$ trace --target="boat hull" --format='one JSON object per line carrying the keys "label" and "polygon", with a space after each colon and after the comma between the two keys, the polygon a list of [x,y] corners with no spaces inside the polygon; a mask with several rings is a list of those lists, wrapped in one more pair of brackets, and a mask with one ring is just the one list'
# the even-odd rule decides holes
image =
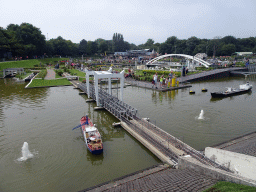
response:
{"label": "boat hull", "polygon": [[[103,151],[103,142],[102,144],[102,148],[100,149],[96,149],[92,150],[89,145],[86,136],[86,127],[90,126],[92,127],[94,126],[90,119],[88,117],[88,125],[83,125],[81,128],[81,129],[84,139],[85,142],[88,150],[93,154],[98,155],[102,153]],[[80,121],[81,125],[86,121],[85,117],[82,117]]]}
{"label": "boat hull", "polygon": [[218,98],[229,97],[231,96],[243,94],[248,92],[251,91],[252,88],[248,88],[250,89],[243,90],[239,90],[227,93],[223,92],[215,92],[211,93],[211,96],[214,98]]}
{"label": "boat hull", "polygon": [[89,150],[92,154],[97,155],[101,154],[103,151],[103,149],[98,150],[94,150],[92,151],[88,146],[87,144],[88,151]]}

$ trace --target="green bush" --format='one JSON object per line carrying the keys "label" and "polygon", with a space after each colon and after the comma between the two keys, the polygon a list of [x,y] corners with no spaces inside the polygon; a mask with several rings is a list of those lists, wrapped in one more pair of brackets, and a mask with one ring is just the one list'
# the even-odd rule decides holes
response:
{"label": "green bush", "polygon": [[47,74],[47,70],[45,69],[43,70],[41,70],[37,76],[37,78],[41,78],[44,79]]}
{"label": "green bush", "polygon": [[60,70],[56,73],[60,76],[62,76],[63,72]]}

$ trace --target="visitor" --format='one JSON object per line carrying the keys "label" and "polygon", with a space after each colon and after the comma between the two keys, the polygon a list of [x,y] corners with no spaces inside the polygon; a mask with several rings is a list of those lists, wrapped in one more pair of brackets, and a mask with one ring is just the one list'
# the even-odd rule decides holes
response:
{"label": "visitor", "polygon": [[171,85],[172,78],[169,77],[169,82],[168,80],[167,88],[170,88],[170,83]]}
{"label": "visitor", "polygon": [[163,88],[162,85],[163,87],[163,74],[160,78],[160,87]]}
{"label": "visitor", "polygon": [[155,75],[154,74],[153,78],[154,83],[152,87],[153,89],[154,85],[157,90],[157,79],[158,77],[156,72]]}
{"label": "visitor", "polygon": [[169,74],[169,79],[172,79],[172,74],[173,76],[172,72],[173,74],[172,70]]}

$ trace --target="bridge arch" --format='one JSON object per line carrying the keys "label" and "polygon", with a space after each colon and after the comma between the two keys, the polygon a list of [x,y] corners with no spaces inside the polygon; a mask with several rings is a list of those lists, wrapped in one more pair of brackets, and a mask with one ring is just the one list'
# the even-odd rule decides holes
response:
{"label": "bridge arch", "polygon": [[155,63],[157,61],[166,57],[177,56],[184,57],[200,63],[206,67],[207,68],[209,68],[210,65],[211,64],[201,59],[190,55],[182,54],[165,54],[167,55],[162,55],[151,60],[146,63],[146,65],[149,65]]}

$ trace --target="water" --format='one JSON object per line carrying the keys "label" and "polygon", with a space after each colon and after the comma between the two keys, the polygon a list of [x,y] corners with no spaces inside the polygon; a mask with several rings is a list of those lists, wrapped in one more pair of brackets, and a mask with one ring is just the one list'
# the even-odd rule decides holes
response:
{"label": "water", "polygon": [[[34,89],[24,89],[25,84],[18,84],[10,79],[0,79],[0,184],[0,191],[78,191],[154,165],[160,162],[153,154],[121,128],[112,128],[112,123],[119,121],[106,111],[93,111],[94,103],[86,103],[87,96],[78,95],[79,91],[75,90],[72,86]],[[223,90],[227,87],[238,87],[249,79],[239,78],[228,78],[216,81],[201,82],[192,84],[195,95],[189,95],[189,89],[177,90],[163,93],[136,87],[126,87],[124,94],[124,101],[138,109],[140,117],[148,117],[151,121],[164,130],[177,137],[198,150],[255,131],[256,79],[251,75],[249,81],[253,86],[252,93],[221,99],[211,99],[210,92]],[[104,147],[103,155],[94,156],[86,148],[80,129],[71,130],[78,125],[81,117],[87,113],[97,126],[102,136]],[[21,147],[25,142],[29,143],[29,151],[35,156],[24,161],[17,161],[21,156]],[[195,119],[203,108],[204,114],[204,121]],[[202,87],[208,88],[208,92],[201,92]],[[112,94],[116,95],[115,89]]]}

